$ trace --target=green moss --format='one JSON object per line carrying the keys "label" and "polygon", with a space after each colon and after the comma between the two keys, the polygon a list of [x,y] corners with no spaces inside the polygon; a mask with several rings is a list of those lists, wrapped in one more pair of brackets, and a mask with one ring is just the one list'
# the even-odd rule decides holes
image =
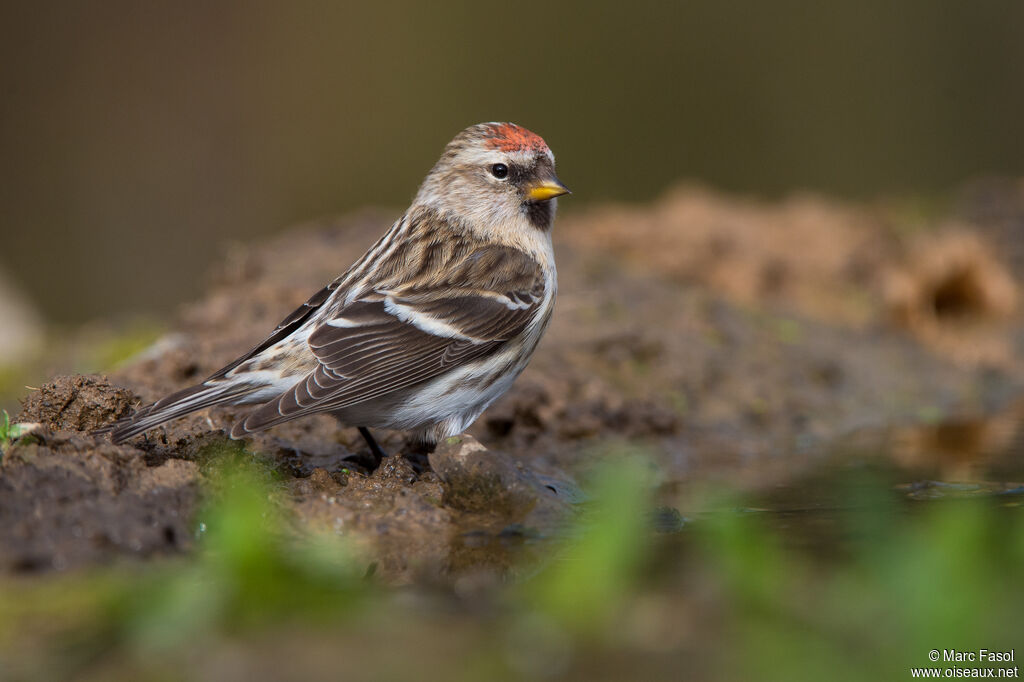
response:
{"label": "green moss", "polygon": [[162,326],[147,320],[136,320],[124,329],[97,343],[85,360],[87,366],[83,371],[108,371],[116,368],[150,347],[160,336],[163,332]]}

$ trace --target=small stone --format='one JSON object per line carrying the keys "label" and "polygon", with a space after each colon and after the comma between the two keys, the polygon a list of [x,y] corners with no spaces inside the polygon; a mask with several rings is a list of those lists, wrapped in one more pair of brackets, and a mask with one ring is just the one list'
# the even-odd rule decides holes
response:
{"label": "small stone", "polygon": [[445,506],[469,512],[489,512],[512,518],[522,518],[537,506],[539,500],[555,497],[550,489],[541,484],[528,470],[519,468],[513,459],[501,453],[489,451],[472,436],[464,435],[447,439],[429,457],[430,465],[444,483],[443,502]]}

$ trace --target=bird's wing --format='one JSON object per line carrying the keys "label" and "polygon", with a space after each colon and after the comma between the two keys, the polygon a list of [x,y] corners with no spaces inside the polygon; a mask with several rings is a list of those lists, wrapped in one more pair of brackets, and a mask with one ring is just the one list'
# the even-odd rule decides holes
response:
{"label": "bird's wing", "polygon": [[339,308],[310,334],[307,342],[318,363],[314,370],[279,397],[253,412],[232,431],[235,436],[313,413],[340,409],[394,392],[438,376],[451,369],[492,354],[538,319],[545,300],[546,279],[538,262],[522,251],[500,246],[485,246],[421,277],[392,286],[376,286]]}
{"label": "bird's wing", "polygon": [[386,243],[405,228],[412,217],[407,214],[399,218],[385,234],[346,272],[318,291],[282,320],[266,339],[207,378],[203,383],[212,382],[226,378],[232,371],[245,365],[248,361],[256,359],[260,354],[285,340],[311,320],[323,308],[330,307],[332,299],[343,292],[352,272],[358,271],[372,261]]}
{"label": "bird's wing", "polygon": [[280,322],[274,330],[266,339],[256,346],[207,378],[204,383],[225,378],[227,374],[244,363],[254,358],[267,349],[286,339],[301,327],[328,301],[338,285],[338,279],[316,293]]}

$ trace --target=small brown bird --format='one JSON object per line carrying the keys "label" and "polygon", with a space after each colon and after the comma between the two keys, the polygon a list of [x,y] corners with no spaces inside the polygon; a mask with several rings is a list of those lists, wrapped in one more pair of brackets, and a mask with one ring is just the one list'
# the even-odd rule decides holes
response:
{"label": "small brown bird", "polygon": [[331,413],[345,425],[358,427],[378,462],[383,455],[367,428],[374,427],[412,431],[428,449],[444,438],[461,433],[509,387],[526,366],[550,320],[557,287],[551,232],[557,197],[570,191],[556,177],[554,156],[540,136],[511,123],[482,123],[468,128],[455,136],[425,179],[409,209],[372,248],[347,271],[286,317],[267,339],[202,382],[142,408],[107,429],[116,444],[170,420],[213,405],[259,405],[231,428],[234,438],[315,413]]}

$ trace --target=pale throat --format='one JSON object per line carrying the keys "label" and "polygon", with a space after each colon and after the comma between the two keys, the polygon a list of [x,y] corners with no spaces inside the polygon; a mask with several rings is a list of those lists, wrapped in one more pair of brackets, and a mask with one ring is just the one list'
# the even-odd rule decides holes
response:
{"label": "pale throat", "polygon": [[530,221],[526,214],[518,209],[500,214],[491,213],[479,219],[468,218],[465,222],[477,236],[491,243],[503,245],[520,250],[530,255],[546,270],[555,267],[550,225],[545,229],[540,229]]}

